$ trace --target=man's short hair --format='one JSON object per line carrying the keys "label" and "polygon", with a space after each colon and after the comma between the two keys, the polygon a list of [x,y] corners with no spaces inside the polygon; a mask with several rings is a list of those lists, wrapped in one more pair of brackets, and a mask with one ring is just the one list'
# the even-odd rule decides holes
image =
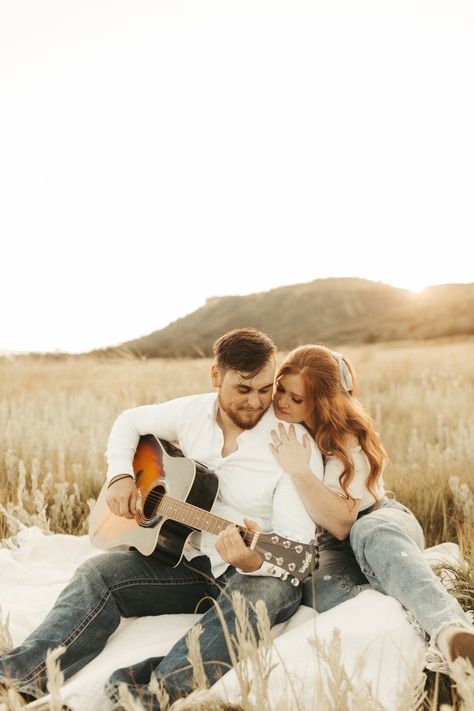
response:
{"label": "man's short hair", "polygon": [[269,362],[278,349],[268,335],[254,328],[242,328],[233,330],[218,338],[213,345],[213,350],[218,368],[222,371],[230,369],[252,376],[260,372]]}

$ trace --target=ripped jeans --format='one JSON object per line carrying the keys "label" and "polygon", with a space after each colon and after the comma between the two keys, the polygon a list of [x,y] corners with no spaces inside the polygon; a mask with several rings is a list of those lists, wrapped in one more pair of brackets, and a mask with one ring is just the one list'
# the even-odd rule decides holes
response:
{"label": "ripped jeans", "polygon": [[446,589],[431,569],[423,554],[424,538],[421,526],[409,509],[395,500],[386,500],[380,507],[367,513],[362,512],[352,527],[349,538],[339,541],[326,531],[320,538],[321,552],[319,569],[305,582],[303,592],[303,603],[323,612],[357,595],[365,589],[373,589],[396,598],[414,617],[434,640],[443,626],[453,623],[471,627],[469,620],[457,601]]}

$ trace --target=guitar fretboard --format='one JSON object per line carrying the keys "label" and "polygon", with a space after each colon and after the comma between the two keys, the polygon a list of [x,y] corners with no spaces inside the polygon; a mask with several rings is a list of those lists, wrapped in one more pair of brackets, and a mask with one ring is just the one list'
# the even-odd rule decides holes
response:
{"label": "guitar fretboard", "polygon": [[[229,526],[232,522],[190,504],[171,497],[165,494],[161,499],[156,512],[166,517],[185,524],[200,531],[205,531],[217,535],[223,530]],[[247,543],[251,542],[255,534],[244,527],[238,526],[243,535],[244,539]]]}

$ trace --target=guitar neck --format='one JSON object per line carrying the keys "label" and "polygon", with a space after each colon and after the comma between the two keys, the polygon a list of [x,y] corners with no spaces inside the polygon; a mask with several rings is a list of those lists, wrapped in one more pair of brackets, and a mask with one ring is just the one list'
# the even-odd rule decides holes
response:
{"label": "guitar neck", "polygon": [[[161,515],[200,531],[204,531],[216,535],[226,528],[230,525],[237,525],[232,522],[193,505],[171,497],[165,494],[161,498],[157,511]],[[255,532],[249,530],[244,527],[239,526],[246,544],[252,542]]]}

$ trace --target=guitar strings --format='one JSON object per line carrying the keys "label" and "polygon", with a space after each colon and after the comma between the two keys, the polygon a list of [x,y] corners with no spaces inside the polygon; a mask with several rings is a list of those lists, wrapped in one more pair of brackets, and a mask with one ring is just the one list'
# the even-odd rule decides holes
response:
{"label": "guitar strings", "polygon": [[[146,502],[150,501],[154,504],[158,504],[158,507],[154,514],[159,513],[159,504],[165,500],[165,503],[170,500],[177,508],[181,507],[189,512],[197,511],[202,515],[208,515],[213,518],[218,520],[222,524],[229,524],[234,525],[234,523],[226,520],[212,513],[188,503],[173,498],[166,494],[158,494],[152,491],[145,499]],[[272,540],[271,535],[260,532],[259,539],[285,551],[292,550],[286,546],[280,541],[276,543]],[[242,526],[235,524],[245,535],[249,532],[253,536],[255,532]],[[311,547],[311,544],[307,544],[293,541],[296,545],[301,545],[304,547]],[[192,524],[187,524],[183,521],[184,524],[192,527]],[[166,517],[166,512],[161,514]]]}

